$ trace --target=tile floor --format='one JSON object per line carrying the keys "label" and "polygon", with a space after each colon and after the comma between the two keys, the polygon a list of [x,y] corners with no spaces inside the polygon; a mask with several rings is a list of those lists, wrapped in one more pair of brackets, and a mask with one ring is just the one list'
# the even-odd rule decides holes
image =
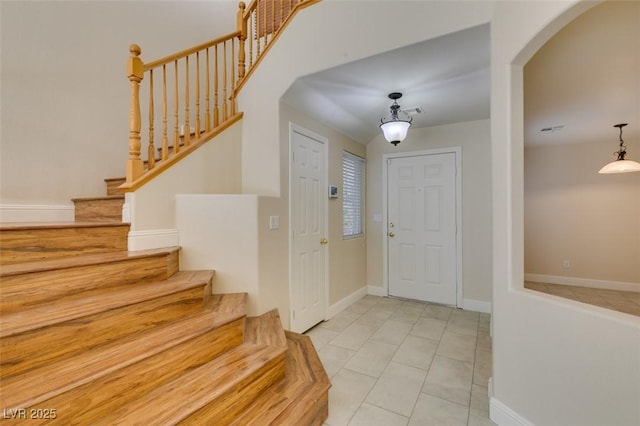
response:
{"label": "tile floor", "polygon": [[611,290],[576,286],[530,282],[525,281],[524,286],[529,289],[551,294],[558,296],[626,313],[633,315],[640,316],[640,292],[635,292]]}
{"label": "tile floor", "polygon": [[307,332],[315,346],[332,383],[329,395],[329,416],[325,424],[330,426],[353,425],[373,426],[420,425],[493,425],[489,417],[488,380],[491,375],[492,356],[489,332],[489,314],[461,310],[433,304],[372,296],[366,296],[332,319],[322,323]]}

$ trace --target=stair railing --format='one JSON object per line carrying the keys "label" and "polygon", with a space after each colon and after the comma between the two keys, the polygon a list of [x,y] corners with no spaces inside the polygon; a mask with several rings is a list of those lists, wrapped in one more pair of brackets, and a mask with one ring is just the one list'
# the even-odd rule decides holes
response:
{"label": "stair railing", "polygon": [[[236,98],[240,89],[282,31],[299,10],[320,0],[253,0],[248,7],[240,1],[237,16],[237,30],[227,35],[145,64],[140,57],[142,48],[134,44],[130,45],[127,71],[131,93],[129,119],[129,155],[126,165],[126,182],[119,188],[125,192],[133,191],[240,119],[242,114],[237,112]],[[143,159],[142,151],[143,126],[146,134],[146,160]],[[149,119],[143,121],[140,98],[146,99],[142,105]],[[156,146],[156,139],[160,139],[160,145]]]}

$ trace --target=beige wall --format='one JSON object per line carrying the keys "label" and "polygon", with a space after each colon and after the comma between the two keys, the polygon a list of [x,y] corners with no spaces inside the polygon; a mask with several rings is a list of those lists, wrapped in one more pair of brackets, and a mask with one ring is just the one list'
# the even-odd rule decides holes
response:
{"label": "beige wall", "polygon": [[[328,220],[329,228],[328,232],[329,294],[329,302],[331,306],[366,286],[366,237],[347,239],[342,238],[342,197],[336,200],[328,200]],[[356,142],[351,139],[303,114],[281,101],[280,106],[280,140],[281,164],[288,165],[289,140],[289,126],[290,122],[305,128],[328,139],[328,182],[337,186],[342,195],[342,155],[345,150],[364,158],[366,154],[365,146]],[[288,190],[289,174],[288,167],[282,167],[281,182],[282,204],[287,207],[289,202]]]}
{"label": "beige wall", "polygon": [[[1,1],[1,17],[1,165],[0,191],[2,204],[65,204],[73,197],[104,195],[104,178],[123,176],[128,150],[129,85],[126,76],[125,64],[130,43],[138,43],[142,48],[142,58],[149,61],[235,30],[236,2],[219,1],[201,2],[169,1],[165,2],[63,1]],[[189,25],[167,25],[174,19]]]}
{"label": "beige wall", "polygon": [[197,151],[181,160],[134,192],[127,194],[127,202],[130,206],[132,213],[130,222],[132,231],[154,230],[171,228],[175,228],[175,194],[241,194],[240,158],[241,130],[241,123],[237,122],[203,145]]}
{"label": "beige wall", "polygon": [[524,228],[523,173],[524,120],[523,65],[557,31],[594,4],[589,2],[559,1],[498,2],[494,3],[491,27],[492,84],[491,95],[493,252],[493,359],[492,394],[490,402],[491,418],[498,424],[580,425],[594,424],[638,425],[640,421],[638,402],[640,395],[640,326],[637,317],[523,289]]}
{"label": "beige wall", "polygon": [[410,129],[407,139],[396,147],[390,144],[380,135],[367,145],[368,172],[367,177],[367,281],[369,286],[382,287],[384,283],[383,268],[383,242],[385,227],[382,222],[374,222],[373,214],[383,214],[383,155],[387,153],[402,152],[448,147],[462,146],[462,239],[463,299],[483,302],[489,306],[491,299],[491,284],[492,280],[491,257],[491,170],[490,147],[491,140],[489,120],[477,121],[430,127]]}
{"label": "beige wall", "polygon": [[[613,128],[611,143],[576,144],[556,146],[544,146],[525,149],[524,160],[524,269],[524,273],[635,283],[640,287],[640,173],[601,175],[596,172],[614,157],[610,153],[616,147],[616,134]],[[640,140],[626,143],[629,154],[637,153],[640,160]],[[563,260],[570,260],[570,269],[563,268]]]}

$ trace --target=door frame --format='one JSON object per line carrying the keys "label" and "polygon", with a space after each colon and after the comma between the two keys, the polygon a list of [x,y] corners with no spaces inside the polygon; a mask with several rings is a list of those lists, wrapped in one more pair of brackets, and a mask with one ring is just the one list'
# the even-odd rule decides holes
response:
{"label": "door frame", "polygon": [[451,153],[455,154],[455,164],[456,170],[455,174],[456,182],[455,210],[456,236],[456,307],[463,308],[462,269],[462,158],[462,148],[458,146],[453,147],[411,151],[384,154],[382,159],[383,183],[383,227],[382,231],[383,257],[383,294],[389,297],[388,254],[388,240],[386,236],[388,229],[388,161],[392,159]]}
{"label": "door frame", "polygon": [[[328,138],[292,122],[289,122],[288,161],[288,214],[289,218],[288,223],[288,243],[289,247],[288,251],[289,267],[288,275],[289,285],[289,324],[292,325],[294,320],[294,293],[293,282],[294,272],[293,268],[294,262],[294,244],[293,239],[294,235],[293,224],[293,187],[292,183],[293,155],[293,148],[292,139],[295,132],[315,140],[323,145],[324,167],[323,173],[324,177],[322,184],[326,190],[328,187],[328,174],[329,170],[328,157]],[[329,304],[329,244],[326,245],[324,260],[324,312],[323,319],[327,320],[327,312]],[[328,203],[326,197],[323,202],[324,230],[325,235],[328,235],[329,226],[328,217]]]}

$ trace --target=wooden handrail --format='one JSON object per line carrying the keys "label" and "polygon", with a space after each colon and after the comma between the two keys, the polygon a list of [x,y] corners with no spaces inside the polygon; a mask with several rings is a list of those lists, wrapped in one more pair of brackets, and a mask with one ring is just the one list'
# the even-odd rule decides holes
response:
{"label": "wooden handrail", "polygon": [[236,31],[227,35],[217,38],[182,51],[172,54],[144,65],[144,71],[161,66],[165,64],[169,64],[193,54],[199,51],[203,51],[216,45],[218,45],[235,38],[239,36],[240,32]]}
{"label": "wooden handrail", "polygon": [[[130,46],[130,56],[127,63],[127,75],[130,83],[129,142],[129,154],[126,167],[126,183],[119,188],[126,192],[131,191],[183,157],[180,152],[190,152],[219,132],[217,128],[226,128],[231,120],[238,120],[236,100],[239,91],[282,31],[292,19],[296,12],[321,0],[254,0],[247,6],[241,1],[236,16],[237,31],[145,64],[140,57],[142,48],[134,44]],[[148,121],[142,122],[140,97],[141,88],[147,99],[142,104],[147,110]],[[154,99],[161,99],[162,107],[156,108]],[[146,152],[146,168],[140,152]],[[155,148],[155,140],[161,140],[161,147]],[[204,97],[205,107],[202,113],[200,103]],[[147,143],[146,149],[142,150],[142,139]],[[143,139],[142,128],[147,132],[147,137]],[[154,125],[157,119],[162,126]]]}

